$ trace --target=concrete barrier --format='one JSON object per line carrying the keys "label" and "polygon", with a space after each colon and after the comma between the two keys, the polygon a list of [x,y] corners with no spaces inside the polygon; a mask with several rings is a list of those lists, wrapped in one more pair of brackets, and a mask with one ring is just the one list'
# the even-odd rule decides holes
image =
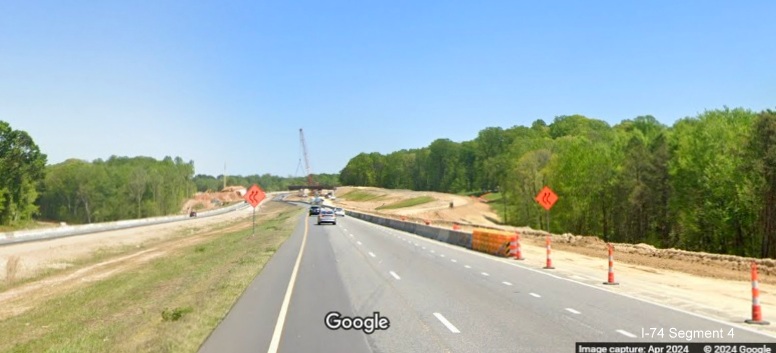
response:
{"label": "concrete barrier", "polygon": [[471,249],[472,243],[472,235],[466,232],[436,227],[429,225],[415,223],[377,216],[359,212],[346,210],[346,215],[359,219],[394,229],[411,233],[439,241]]}
{"label": "concrete barrier", "polygon": [[[194,219],[186,215],[178,215],[174,216],[165,216],[141,219],[125,220],[111,222],[97,223],[82,225],[69,225],[53,228],[38,229],[9,232],[0,233],[0,246],[10,244],[51,239],[122,229],[151,225],[182,221]],[[251,206],[244,202],[218,209],[209,211],[199,212],[197,218],[208,217],[214,216],[242,209]]]}

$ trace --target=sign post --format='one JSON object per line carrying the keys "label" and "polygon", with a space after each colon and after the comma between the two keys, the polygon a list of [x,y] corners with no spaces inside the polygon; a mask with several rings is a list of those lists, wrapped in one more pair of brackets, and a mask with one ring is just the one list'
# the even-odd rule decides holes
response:
{"label": "sign post", "polygon": [[557,201],[558,197],[549,187],[545,186],[536,196],[535,199],[547,212],[547,221],[548,227],[547,231],[550,232],[550,210]]}
{"label": "sign post", "polygon": [[253,206],[253,228],[252,235],[255,236],[255,218],[256,208],[259,204],[266,196],[263,190],[255,183],[247,192],[244,197],[247,202]]}

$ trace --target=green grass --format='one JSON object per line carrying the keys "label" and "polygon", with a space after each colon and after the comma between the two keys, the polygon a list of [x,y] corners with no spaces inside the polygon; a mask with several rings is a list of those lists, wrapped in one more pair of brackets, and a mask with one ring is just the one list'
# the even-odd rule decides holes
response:
{"label": "green grass", "polygon": [[17,316],[0,321],[0,352],[195,352],[228,311],[236,299],[260,271],[276,250],[290,235],[302,210],[290,206],[277,204],[282,212],[269,218],[257,218],[256,236],[251,236],[250,220],[242,221],[246,226],[245,230],[224,234],[209,236],[202,242],[178,249],[133,269],[84,286],[66,294],[52,298]]}
{"label": "green grass", "polygon": [[339,197],[341,198],[350,201],[359,201],[361,202],[378,200],[386,195],[382,194],[377,194],[360,190],[353,190]]}
{"label": "green grass", "polygon": [[484,199],[485,199],[491,202],[495,202],[501,200],[502,198],[502,194],[500,193],[491,193],[484,195]]}
{"label": "green grass", "polygon": [[59,226],[59,223],[49,222],[27,221],[15,224],[11,225],[6,225],[0,226],[0,232],[12,232],[24,230],[40,229],[45,228],[51,228]]}
{"label": "green grass", "polygon": [[435,199],[429,196],[422,196],[418,197],[412,198],[390,204],[382,206],[376,208],[376,210],[392,209],[396,209],[401,208],[410,207],[430,202],[434,201]]}

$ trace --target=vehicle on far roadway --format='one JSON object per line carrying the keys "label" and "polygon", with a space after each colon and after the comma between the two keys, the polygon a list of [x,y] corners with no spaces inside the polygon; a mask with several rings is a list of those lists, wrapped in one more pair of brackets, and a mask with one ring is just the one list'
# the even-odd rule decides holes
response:
{"label": "vehicle on far roadway", "polygon": [[189,215],[191,217],[197,217],[197,212],[195,211],[191,211]]}
{"label": "vehicle on far roadway", "polygon": [[309,209],[309,215],[319,215],[321,211],[321,207],[319,206],[311,206]]}
{"label": "vehicle on far roadway", "polygon": [[344,209],[338,207],[334,209],[335,215],[339,216],[344,217],[345,215]]}
{"label": "vehicle on far roadway", "polygon": [[334,225],[336,225],[337,219],[337,217],[334,212],[330,209],[323,209],[325,210],[321,210],[318,216],[317,224],[320,225],[324,223],[330,223]]}

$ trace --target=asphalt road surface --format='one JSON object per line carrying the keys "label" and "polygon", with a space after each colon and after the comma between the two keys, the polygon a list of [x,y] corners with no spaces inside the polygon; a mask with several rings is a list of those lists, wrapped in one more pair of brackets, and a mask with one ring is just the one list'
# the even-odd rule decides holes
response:
{"label": "asphalt road surface", "polygon": [[[608,286],[594,286],[556,275],[549,270],[524,266],[517,261],[501,259],[346,217],[339,217],[337,225],[315,225],[315,217],[304,216],[291,237],[282,246],[203,345],[199,352],[506,352],[574,352],[575,342],[775,342],[776,338],[749,330],[743,325],[733,325],[620,295]],[[328,329],[324,317],[333,310],[347,317],[373,317],[376,312],[389,321],[389,328],[368,334],[359,330]],[[684,338],[689,333],[697,335],[699,329],[722,338]]]}

